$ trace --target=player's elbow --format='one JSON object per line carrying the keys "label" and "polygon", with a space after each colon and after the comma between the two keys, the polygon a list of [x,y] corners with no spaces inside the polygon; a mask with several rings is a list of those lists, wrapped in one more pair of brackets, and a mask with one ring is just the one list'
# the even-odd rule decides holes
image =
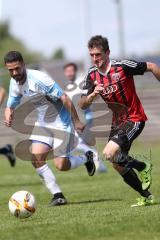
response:
{"label": "player's elbow", "polygon": [[84,104],[80,101],[78,104],[79,107],[83,110],[85,110],[85,108]]}
{"label": "player's elbow", "polygon": [[78,104],[79,107],[83,110],[85,110],[87,108],[86,99],[87,98],[82,97]]}

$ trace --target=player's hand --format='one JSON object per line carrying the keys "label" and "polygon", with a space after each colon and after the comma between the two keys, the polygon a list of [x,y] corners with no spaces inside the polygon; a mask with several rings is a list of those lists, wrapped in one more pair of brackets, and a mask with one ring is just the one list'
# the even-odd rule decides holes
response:
{"label": "player's hand", "polygon": [[100,84],[97,82],[95,82],[95,85],[94,94],[97,95],[102,91],[105,89],[103,85],[104,84]]}
{"label": "player's hand", "polygon": [[12,122],[13,118],[13,114],[14,110],[10,108],[6,108],[5,111],[5,118],[4,122],[7,127],[11,127]]}
{"label": "player's hand", "polygon": [[75,129],[78,133],[82,133],[85,127],[85,124],[80,121],[77,121],[74,123]]}

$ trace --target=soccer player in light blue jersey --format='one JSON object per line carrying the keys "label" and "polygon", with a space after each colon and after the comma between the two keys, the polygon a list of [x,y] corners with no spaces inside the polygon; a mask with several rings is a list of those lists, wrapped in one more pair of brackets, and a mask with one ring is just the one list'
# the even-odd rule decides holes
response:
{"label": "soccer player in light blue jersey", "polygon": [[82,132],[85,126],[80,121],[74,106],[72,102],[55,81],[46,73],[36,70],[26,69],[22,54],[16,51],[12,51],[7,53],[4,59],[5,64],[9,72],[11,77],[9,91],[9,95],[5,112],[5,123],[7,127],[11,127],[14,119],[14,113],[16,108],[21,102],[22,98],[26,100],[30,100],[37,112],[38,117],[35,123],[35,127],[30,137],[32,144],[31,148],[32,156],[32,163],[40,177],[42,178],[46,186],[53,196],[51,203],[51,205],[60,205],[68,203],[56,181],[54,174],[46,163],[46,159],[49,152],[54,148],[54,162],[57,169],[65,171],[75,168],[84,164],[90,176],[95,174],[95,168],[93,152],[89,151],[85,152],[81,155],[75,155],[74,151],[78,142],[74,133],[74,129],[78,132]]}

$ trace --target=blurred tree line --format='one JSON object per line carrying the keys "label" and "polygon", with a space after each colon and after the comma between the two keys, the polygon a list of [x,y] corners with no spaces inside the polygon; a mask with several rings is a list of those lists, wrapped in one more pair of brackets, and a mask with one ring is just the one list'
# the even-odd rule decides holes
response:
{"label": "blurred tree line", "polygon": [[33,52],[29,51],[22,41],[18,39],[12,34],[11,35],[10,29],[9,22],[4,22],[0,23],[0,57],[1,55],[0,62],[0,68],[4,66],[3,59],[4,55],[9,51],[11,50],[15,50],[20,51],[23,55],[26,62],[26,63],[30,63],[37,62],[43,59],[44,59],[43,55],[37,52]]}
{"label": "blurred tree line", "polygon": [[4,70],[4,61],[3,59],[6,53],[12,50],[16,50],[21,52],[23,55],[26,62],[27,63],[31,63],[38,62],[43,59],[44,59],[43,55],[37,52],[35,52],[29,51],[22,41],[18,39],[12,34],[11,34],[9,22],[1,22],[0,25],[0,66],[0,85],[3,85],[6,89],[8,88],[9,80],[8,72]]}
{"label": "blurred tree line", "polygon": [[16,50],[21,52],[25,60],[26,64],[38,63],[44,60],[62,60],[65,58],[65,54],[63,48],[59,48],[55,49],[55,50],[49,59],[47,59],[40,53],[35,51],[31,51],[26,47],[24,43],[13,35],[10,30],[10,25],[8,21],[4,22],[0,22],[0,85],[3,85],[7,90],[9,82],[9,77],[7,71],[4,70],[4,63],[3,59],[5,54],[10,51],[12,50]]}

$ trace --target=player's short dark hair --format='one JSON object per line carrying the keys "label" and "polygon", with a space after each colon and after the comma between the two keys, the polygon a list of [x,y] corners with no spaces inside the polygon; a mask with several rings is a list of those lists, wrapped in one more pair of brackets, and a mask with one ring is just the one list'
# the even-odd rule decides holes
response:
{"label": "player's short dark hair", "polygon": [[4,60],[5,65],[7,63],[11,63],[16,61],[23,62],[24,62],[23,58],[21,53],[17,51],[10,51],[5,55]]}
{"label": "player's short dark hair", "polygon": [[75,72],[76,70],[77,72],[78,68],[77,64],[73,63],[74,62],[70,62],[66,64],[65,64],[63,68],[64,70],[69,67],[70,67],[70,66],[74,68]]}
{"label": "player's short dark hair", "polygon": [[109,51],[109,44],[108,39],[100,35],[98,35],[91,37],[91,38],[88,43],[88,48],[91,49],[95,47],[98,48],[102,48],[105,53],[108,49]]}

